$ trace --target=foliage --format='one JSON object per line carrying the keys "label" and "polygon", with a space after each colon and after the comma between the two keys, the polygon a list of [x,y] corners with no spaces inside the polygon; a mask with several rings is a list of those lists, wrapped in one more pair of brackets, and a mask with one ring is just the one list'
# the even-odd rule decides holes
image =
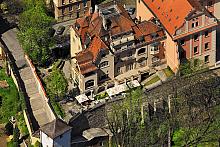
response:
{"label": "foliage", "polygon": [[54,22],[53,18],[48,16],[46,10],[44,3],[45,4],[43,0],[25,0],[25,11],[20,15],[19,20],[19,28],[20,30],[17,35],[20,42],[23,48],[33,61],[36,64],[43,66],[46,64],[50,56],[51,51],[50,51],[49,47],[53,45],[53,39],[50,37],[49,32],[52,26],[53,21]]}
{"label": "foliage", "polygon": [[220,133],[220,108],[219,103],[220,105],[219,93],[220,85],[219,87],[220,79],[216,78],[210,78],[210,79],[203,81],[198,82],[197,84],[191,82],[189,87],[181,91],[178,95],[177,107],[175,107],[175,120],[178,124],[178,128],[174,131],[173,140],[175,146],[193,146],[209,144],[216,144],[219,140],[220,136],[219,131]]}
{"label": "foliage", "polygon": [[167,67],[167,68],[163,70],[167,77],[170,77],[174,75],[173,71],[169,68],[171,67]]}
{"label": "foliage", "polygon": [[18,116],[17,114],[16,118],[18,125],[18,127],[23,137],[24,136],[25,136],[29,134],[28,129],[25,122],[23,113],[18,113]]}
{"label": "foliage", "polygon": [[38,141],[36,141],[34,145],[34,147],[41,147],[41,143]]}
{"label": "foliage", "polygon": [[147,86],[155,83],[159,81],[161,79],[157,76],[153,77],[152,79],[145,83],[145,86]]}
{"label": "foliage", "polygon": [[53,108],[56,114],[62,118],[64,118],[65,114],[64,110],[63,109],[60,104],[53,99],[50,100],[52,101],[50,101]]}
{"label": "foliage", "polygon": [[10,142],[7,142],[7,147],[19,147],[19,146],[18,142],[14,142],[12,139]]}
{"label": "foliage", "polygon": [[202,61],[198,59],[193,59],[195,60],[186,61],[180,65],[180,75],[184,76],[185,75],[190,75],[199,71],[205,68],[205,66]]}
{"label": "foliage", "polygon": [[2,98],[2,105],[0,107],[0,122],[7,122],[8,120],[11,116],[15,116],[16,114],[19,110],[20,109],[19,96],[16,85],[14,83],[12,78],[7,76],[5,73],[5,69],[1,69],[0,72],[0,80],[6,80],[9,85],[9,88],[3,89],[4,88],[0,88],[0,95]]}
{"label": "foliage", "polygon": [[54,68],[50,74],[51,75],[47,76],[45,80],[47,93],[48,93],[49,97],[53,99],[56,98],[62,99],[65,95],[67,92],[67,85],[68,87],[67,81],[64,76],[64,74],[59,69],[55,68]]}
{"label": "foliage", "polygon": [[143,111],[143,104],[142,99],[143,95],[142,90],[138,88],[139,89],[133,90],[132,90],[127,94],[127,98],[121,103],[115,104],[113,104],[112,109],[108,112],[106,112],[109,128],[113,134],[115,143],[118,145],[123,146],[152,146],[157,144],[159,147],[159,144],[163,145],[163,141],[164,141],[166,136],[168,127],[167,126],[167,121],[165,120],[159,120],[159,118],[155,116],[156,117],[151,117],[151,120],[149,115]]}
{"label": "foliage", "polygon": [[5,132],[7,136],[8,134],[8,136],[13,134],[13,126],[11,122],[7,122],[7,124],[5,126]]}
{"label": "foliage", "polygon": [[95,100],[98,100],[103,99],[107,97],[108,97],[108,93],[106,92],[104,92],[95,96]]}
{"label": "foliage", "polygon": [[3,0],[2,4],[1,5],[1,9],[4,10],[2,11],[7,10],[7,13],[12,15],[15,14],[15,15],[21,13],[23,9],[23,1],[21,0]]}
{"label": "foliage", "polygon": [[15,125],[15,127],[13,131],[13,141],[18,143],[19,142],[20,134],[20,130],[19,130],[17,125]]}

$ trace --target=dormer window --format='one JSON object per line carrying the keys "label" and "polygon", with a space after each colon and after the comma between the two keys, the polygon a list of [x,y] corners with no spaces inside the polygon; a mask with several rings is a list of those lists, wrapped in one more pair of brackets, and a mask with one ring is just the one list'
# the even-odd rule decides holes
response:
{"label": "dormer window", "polygon": [[101,65],[98,67],[102,68],[107,67],[109,65],[108,61],[105,61],[99,64]]}
{"label": "dormer window", "polygon": [[156,33],[152,33],[151,35],[152,39],[156,39],[159,35],[155,32]]}

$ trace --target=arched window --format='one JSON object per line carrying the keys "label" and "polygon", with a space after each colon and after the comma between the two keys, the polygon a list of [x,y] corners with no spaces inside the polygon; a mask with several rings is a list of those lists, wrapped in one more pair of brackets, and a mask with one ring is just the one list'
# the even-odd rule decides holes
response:
{"label": "arched window", "polygon": [[146,49],[144,48],[142,48],[138,50],[138,55],[140,55],[144,53],[145,53]]}
{"label": "arched window", "polygon": [[90,80],[86,82],[85,85],[85,89],[89,88],[90,87],[94,86],[94,80]]}
{"label": "arched window", "polygon": [[105,61],[99,64],[101,65],[98,67],[102,68],[105,67],[109,65],[108,62],[109,61]]}

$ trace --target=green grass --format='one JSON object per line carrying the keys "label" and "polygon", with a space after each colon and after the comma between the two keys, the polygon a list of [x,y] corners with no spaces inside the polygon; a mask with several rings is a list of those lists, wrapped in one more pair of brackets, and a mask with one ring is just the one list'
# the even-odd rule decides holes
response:
{"label": "green grass", "polygon": [[0,88],[0,102],[1,100],[0,107],[0,123],[4,123],[8,121],[8,120],[11,116],[15,116],[18,111],[19,111],[21,102],[19,100],[19,96],[16,85],[14,83],[12,78],[7,76],[5,72],[5,69],[1,69],[0,72],[0,80],[6,80],[9,85],[9,87],[7,88]]}
{"label": "green grass", "polygon": [[18,124],[17,122],[18,126],[18,127],[22,135],[24,136],[29,134],[28,129],[25,122],[23,113],[18,113],[17,117],[16,117]]}
{"label": "green grass", "polygon": [[96,95],[94,99],[97,100],[103,99],[107,97],[109,95],[107,94],[109,93],[105,92],[103,93],[102,93],[98,95]]}
{"label": "green grass", "polygon": [[145,83],[145,86],[151,85],[151,84],[155,83],[161,79],[157,76],[156,76],[150,80],[149,81]]}
{"label": "green grass", "polygon": [[172,70],[168,67],[169,68],[167,68],[163,70],[166,76],[169,77],[173,76],[174,74]]}
{"label": "green grass", "polygon": [[62,107],[61,106],[58,102],[55,102],[55,100],[51,99],[51,101],[50,101],[52,106],[54,110],[57,115],[62,117],[63,119],[65,117],[65,113]]}

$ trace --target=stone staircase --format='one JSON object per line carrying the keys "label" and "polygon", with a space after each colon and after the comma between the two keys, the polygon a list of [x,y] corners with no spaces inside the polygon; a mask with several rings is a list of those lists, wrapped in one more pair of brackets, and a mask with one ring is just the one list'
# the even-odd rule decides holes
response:
{"label": "stone staircase", "polygon": [[33,114],[40,127],[41,127],[45,124],[50,122],[54,119],[50,116],[51,112],[48,112],[46,108],[46,105],[47,103],[45,99],[41,94],[38,88],[38,86],[35,79],[34,74],[31,69],[26,59],[25,58],[23,49],[20,46],[16,37],[16,29],[13,29],[8,31],[2,35],[2,39],[12,54],[15,60],[15,62],[19,70],[20,75],[22,80],[23,80],[26,91],[26,92],[28,96]]}

